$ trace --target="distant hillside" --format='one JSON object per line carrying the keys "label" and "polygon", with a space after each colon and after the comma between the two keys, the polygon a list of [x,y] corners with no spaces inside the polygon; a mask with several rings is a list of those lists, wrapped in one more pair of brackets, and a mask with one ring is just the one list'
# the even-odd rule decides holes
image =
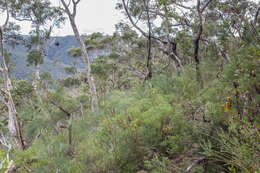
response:
{"label": "distant hillside", "polygon": [[[53,60],[58,60],[64,64],[68,65],[72,65],[73,59],[69,56],[67,52],[69,48],[70,48],[73,46],[78,47],[78,44],[74,36],[65,36],[63,37],[53,37],[49,40],[47,48],[48,48],[48,54],[47,58],[50,60],[55,61]],[[56,44],[57,42],[59,45],[58,47]]]}
{"label": "distant hillside", "polygon": [[[73,60],[68,54],[68,49],[72,47],[72,46],[77,47],[79,46],[74,36],[66,36],[62,37],[52,37],[48,43],[48,54],[47,58],[50,60],[58,60],[62,62],[63,64],[68,65],[72,65],[73,61]],[[90,59],[90,61],[93,61],[93,58],[94,56],[92,51],[88,52]],[[83,65],[81,61],[79,59],[79,66],[82,67],[83,67]],[[100,50],[99,49],[98,54],[103,54],[104,52]],[[58,47],[56,44],[57,42],[59,45]]]}
{"label": "distant hillside", "polygon": [[[48,43],[47,47],[48,49],[48,56],[46,56],[44,60],[44,64],[40,65],[41,73],[45,72],[49,72],[55,80],[56,79],[63,78],[67,75],[64,70],[64,68],[72,65],[73,61],[73,59],[68,55],[67,50],[73,46],[78,47],[78,44],[74,36],[66,36],[62,37],[52,37]],[[17,79],[28,79],[32,78],[32,75],[34,71],[34,67],[32,66],[27,66],[26,58],[28,53],[28,51],[23,45],[19,45],[14,48],[8,47],[7,46],[8,51],[12,54],[11,59],[12,64],[16,65],[15,66],[12,70],[11,76]],[[83,64],[82,63],[79,59],[78,64],[79,68],[83,68]],[[93,58],[93,53],[89,51],[90,60],[92,56]],[[59,46],[56,45],[56,43],[59,43]]]}

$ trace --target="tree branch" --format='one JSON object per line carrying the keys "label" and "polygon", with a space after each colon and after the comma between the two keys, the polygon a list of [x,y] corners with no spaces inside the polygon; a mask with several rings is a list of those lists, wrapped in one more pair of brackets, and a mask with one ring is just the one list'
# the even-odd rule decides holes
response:
{"label": "tree branch", "polygon": [[73,17],[73,15],[72,15],[70,10],[69,7],[71,1],[70,0],[69,4],[65,4],[67,3],[63,0],[59,0],[62,2],[64,9],[65,12],[67,13],[69,17]]}
{"label": "tree branch", "polygon": [[72,0],[73,4],[73,11],[72,16],[75,18],[77,11],[77,5],[80,1],[81,0],[74,1],[76,0]]}
{"label": "tree branch", "polygon": [[128,17],[133,26],[140,32],[141,32],[142,35],[146,37],[148,37],[146,33],[139,27],[137,25],[133,20],[128,9],[128,7],[125,2],[125,0],[122,0],[123,6]]}
{"label": "tree branch", "polygon": [[203,156],[193,162],[186,170],[187,173],[190,172],[190,171],[195,165],[200,164],[204,159],[205,161],[205,158],[207,157]]}
{"label": "tree branch", "polygon": [[255,27],[257,23],[257,19],[260,12],[260,6],[259,6],[256,12],[254,19],[254,25]]}
{"label": "tree branch", "polygon": [[49,99],[51,104],[52,104],[61,111],[65,113],[67,116],[68,117],[72,116],[71,115],[71,113],[63,108],[63,107],[57,104],[53,101],[50,99]]}
{"label": "tree branch", "polygon": [[212,3],[212,0],[208,0],[208,1],[203,7],[201,10],[201,13],[205,12],[204,11],[210,3],[211,1]]}
{"label": "tree branch", "polygon": [[189,7],[186,6],[178,3],[174,2],[174,4],[180,7],[194,11],[193,10],[193,8]]}

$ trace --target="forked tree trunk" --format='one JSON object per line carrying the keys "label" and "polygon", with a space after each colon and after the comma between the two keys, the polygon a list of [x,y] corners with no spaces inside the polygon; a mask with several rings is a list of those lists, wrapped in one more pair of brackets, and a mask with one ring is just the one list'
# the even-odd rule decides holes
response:
{"label": "forked tree trunk", "polygon": [[168,48],[167,50],[169,53],[168,54],[170,57],[174,62],[175,66],[177,70],[177,74],[180,75],[183,71],[183,65],[182,67],[181,61],[177,54],[177,44],[172,42],[170,39],[170,28],[168,16],[168,10],[166,6],[167,5],[164,5],[165,19],[165,23],[166,27],[165,28],[167,39],[167,44]]}

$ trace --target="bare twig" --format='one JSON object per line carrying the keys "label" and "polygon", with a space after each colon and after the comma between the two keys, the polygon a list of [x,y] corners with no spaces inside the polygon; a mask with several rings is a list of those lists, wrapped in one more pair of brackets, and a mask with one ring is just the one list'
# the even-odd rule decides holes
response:
{"label": "bare twig", "polygon": [[188,167],[187,167],[186,171],[187,173],[191,171],[190,170],[196,165],[199,164],[203,161],[204,161],[206,157],[204,156],[201,157],[196,160]]}
{"label": "bare twig", "polygon": [[194,11],[193,10],[193,8],[187,6],[174,2],[174,4],[178,6],[186,9]]}
{"label": "bare twig", "polygon": [[50,101],[51,105],[52,104],[57,108],[63,112],[69,117],[71,116],[71,113],[63,108],[63,107],[51,100]]}
{"label": "bare twig", "polygon": [[204,11],[207,7],[212,1],[213,0],[208,0],[208,2],[202,7],[201,12],[202,14]]}

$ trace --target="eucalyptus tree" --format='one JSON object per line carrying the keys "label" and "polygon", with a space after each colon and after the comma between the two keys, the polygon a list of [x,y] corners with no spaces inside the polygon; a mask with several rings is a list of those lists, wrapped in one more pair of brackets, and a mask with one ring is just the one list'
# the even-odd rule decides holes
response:
{"label": "eucalyptus tree", "polygon": [[[137,30],[141,32],[141,34],[147,37],[147,64],[146,62],[147,68],[147,74],[145,78],[145,79],[149,79],[152,78],[152,57],[151,52],[152,30],[152,23],[150,14],[149,9],[150,4],[150,0],[143,0],[142,2],[132,1],[130,3],[130,7],[128,6],[129,4],[124,0],[122,0],[122,5],[121,5],[120,3],[118,7],[121,8],[123,7],[129,19],[132,24]],[[145,31],[138,26],[137,23],[139,21],[135,22],[134,22],[132,17],[131,14],[135,17],[139,15],[138,20],[141,19],[146,21],[147,25],[148,31]],[[131,12],[133,11],[129,11],[132,9],[136,11],[132,13]],[[145,12],[145,13],[142,12],[146,11]]]}
{"label": "eucalyptus tree", "polygon": [[[259,38],[259,28],[256,26],[259,24],[259,20],[260,4],[255,1],[243,0],[237,1],[239,0],[233,0],[229,1],[222,1],[218,3],[218,11],[221,18],[222,23],[225,24],[226,33],[230,34],[230,38],[232,38],[236,39],[237,43],[242,44],[249,44],[254,43],[251,41],[260,41]],[[228,30],[227,26],[229,26]]]}
{"label": "eucalyptus tree", "polygon": [[77,7],[80,2],[80,0],[74,0],[67,2],[64,0],[60,0],[60,3],[61,1],[63,7],[62,10],[66,13],[68,17],[75,36],[80,46],[81,54],[83,62],[85,66],[86,74],[89,86],[89,92],[91,95],[91,107],[92,111],[98,110],[98,100],[97,95],[96,88],[93,77],[91,73],[90,61],[89,58],[86,47],[83,40],[80,35],[77,24],[76,24],[75,20],[77,12]]}
{"label": "eucalyptus tree", "polygon": [[10,3],[13,3],[13,1],[9,2],[11,1],[3,0],[5,1],[0,1],[0,6],[2,11],[7,13],[6,14],[6,18],[4,23],[0,28],[0,48],[2,60],[2,66],[0,69],[1,74],[2,72],[4,84],[4,88],[1,89],[1,96],[0,101],[6,105],[8,109],[8,126],[9,132],[17,137],[19,144],[22,149],[25,149],[25,146],[24,139],[20,123],[18,117],[18,116],[11,92],[12,88],[13,88],[12,85],[11,81],[9,77],[9,69],[6,62],[6,54],[4,48],[4,44],[6,32],[8,31],[8,26],[10,25],[9,18],[11,10],[10,7]]}
{"label": "eucalyptus tree", "polygon": [[199,81],[200,87],[203,87],[203,81],[201,75],[199,64],[200,64],[199,53],[199,49],[201,37],[203,30],[203,13],[211,2],[212,2],[212,0],[208,0],[203,4],[202,5],[201,0],[197,0],[197,3],[196,8],[199,21],[197,27],[197,33],[194,39],[194,58],[196,65],[196,76],[198,83]]}
{"label": "eucalyptus tree", "polygon": [[[172,31],[170,23],[172,23],[170,17],[168,8],[169,8],[170,1],[165,0],[155,1],[149,0],[141,1],[131,0],[127,1],[123,0],[117,6],[118,9],[124,9],[126,15],[133,26],[137,30],[145,37],[148,39],[148,45],[150,45],[151,40],[154,40],[157,44],[158,42],[159,50],[168,56],[174,61],[174,62],[179,75],[183,70],[181,59],[177,56],[177,45],[173,38],[175,36],[170,32]],[[141,26],[137,24],[141,22],[146,22],[147,24],[148,31],[145,31]],[[161,27],[158,27],[158,22],[155,22],[156,19],[163,21]],[[148,57],[150,57],[149,52],[150,46],[148,46]],[[149,63],[147,63],[147,67],[151,69]],[[173,26],[178,26],[181,24],[173,24]],[[175,22],[175,18],[173,21]]]}
{"label": "eucalyptus tree", "polygon": [[98,33],[94,33],[88,36],[84,39],[84,42],[87,48],[87,51],[90,52],[92,51],[93,52],[92,57],[92,59],[94,59],[98,57],[99,55],[99,51],[105,51],[106,44],[105,46],[105,44],[101,42],[104,37],[102,33],[96,32]]}
{"label": "eucalyptus tree", "polygon": [[[204,12],[213,0],[207,0],[203,1],[201,0],[197,0],[195,6],[193,1],[184,1],[185,3],[189,2],[188,6],[183,5],[183,1],[175,1],[161,0],[161,4],[163,5],[164,17],[166,19],[164,23],[166,30],[167,39],[169,39],[169,34],[170,26],[177,27],[183,29],[185,29],[185,27],[188,27],[194,30],[195,35],[193,40],[194,50],[193,56],[196,64],[196,76],[197,80],[202,87],[203,83],[201,75],[199,66],[200,62],[199,55],[199,48],[203,30],[203,21],[204,23],[203,14]],[[174,20],[178,22],[174,24],[171,24],[169,20]],[[188,18],[187,16],[192,16],[192,18]],[[195,26],[195,28],[192,27]],[[187,13],[188,10],[188,15]]]}
{"label": "eucalyptus tree", "polygon": [[53,6],[49,0],[20,0],[12,7],[17,10],[12,13],[12,14],[15,19],[19,21],[30,21],[32,29],[30,33],[30,37],[27,41],[26,46],[31,50],[28,55],[27,58],[28,65],[35,65],[35,89],[37,89],[37,86],[40,79],[40,64],[42,64],[44,60],[44,56],[48,55],[48,51],[46,50],[46,46],[50,37],[54,27],[59,27],[64,20],[63,14],[61,10]]}

